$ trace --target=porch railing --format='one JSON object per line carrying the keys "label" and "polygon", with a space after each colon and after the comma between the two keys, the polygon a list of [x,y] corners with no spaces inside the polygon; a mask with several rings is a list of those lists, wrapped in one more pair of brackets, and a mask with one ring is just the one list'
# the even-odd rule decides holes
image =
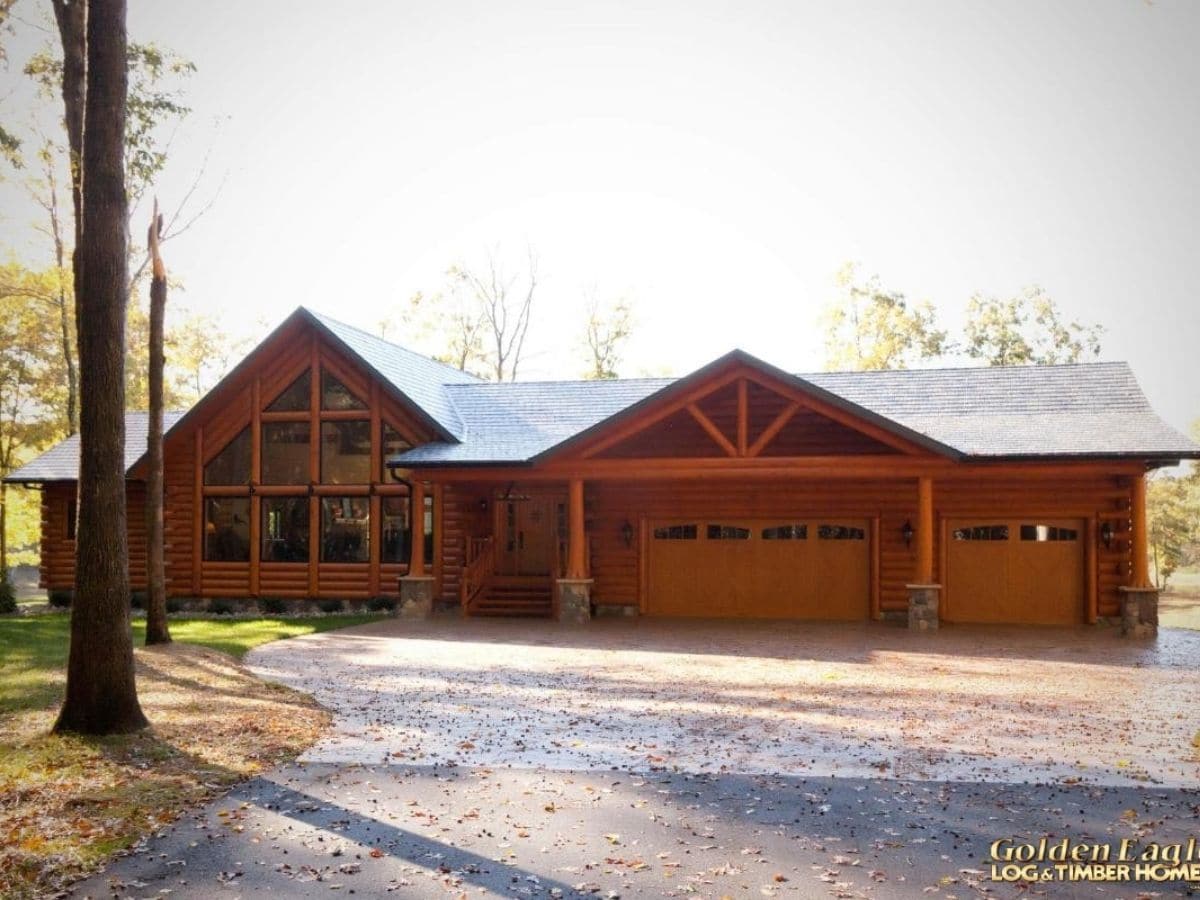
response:
{"label": "porch railing", "polygon": [[475,603],[486,591],[495,568],[495,543],[492,536],[467,538],[465,560],[460,585],[460,602],[462,610],[468,615],[473,612]]}

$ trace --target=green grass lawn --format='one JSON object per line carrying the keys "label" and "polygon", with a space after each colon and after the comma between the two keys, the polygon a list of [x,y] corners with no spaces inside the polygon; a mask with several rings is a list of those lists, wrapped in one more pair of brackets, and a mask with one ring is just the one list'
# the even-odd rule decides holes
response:
{"label": "green grass lawn", "polygon": [[[0,619],[0,715],[17,711],[43,708],[58,701],[62,694],[69,633],[69,616],[64,613]],[[308,618],[296,617],[267,617],[255,619],[172,619],[169,624],[173,639],[178,642],[200,645],[228,653],[240,659],[253,647],[275,640],[341,628],[378,620],[378,615],[359,614]],[[134,641],[139,645],[144,642],[145,620],[135,620],[133,624]]]}

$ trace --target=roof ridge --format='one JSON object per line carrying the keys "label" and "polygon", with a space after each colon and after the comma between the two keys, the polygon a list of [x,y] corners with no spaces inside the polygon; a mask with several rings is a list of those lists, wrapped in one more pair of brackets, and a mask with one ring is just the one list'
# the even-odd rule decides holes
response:
{"label": "roof ridge", "polygon": [[[560,385],[627,384],[652,382],[657,381],[677,381],[682,376],[640,376],[632,378],[594,379],[534,379],[498,382],[485,379],[478,379],[474,384],[493,386],[537,386]],[[473,386],[469,383],[452,383],[444,386],[450,387]]]}
{"label": "roof ridge", "polygon": [[1081,362],[1040,364],[1034,363],[999,365],[980,364],[976,365],[940,366],[924,368],[909,368],[865,370],[845,369],[793,373],[798,377],[805,378],[826,375],[859,375],[907,373],[930,373],[976,371],[1012,371],[1083,368],[1119,367],[1132,368],[1127,360],[1094,360]]}
{"label": "roof ridge", "polygon": [[[352,331],[367,339],[381,343],[409,355],[454,373],[456,377],[466,377],[478,383],[483,380],[469,372],[457,368],[435,358],[370,332],[358,326],[350,324],[318,311],[302,305],[300,309],[321,321],[335,324],[339,327]],[[457,383],[467,383],[461,381]]]}

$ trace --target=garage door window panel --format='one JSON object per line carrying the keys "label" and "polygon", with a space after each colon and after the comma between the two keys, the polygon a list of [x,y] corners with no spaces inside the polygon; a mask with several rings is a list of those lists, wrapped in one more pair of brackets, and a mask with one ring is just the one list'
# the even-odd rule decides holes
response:
{"label": "garage door window panel", "polygon": [[1053,542],[1072,542],[1078,540],[1078,529],[1042,524],[1022,524],[1020,528],[1020,537],[1021,541],[1042,543]]}
{"label": "garage door window panel", "polygon": [[730,540],[741,541],[750,539],[751,533],[751,529],[739,526],[714,524],[708,524],[706,532],[707,539],[711,541]]}
{"label": "garage door window panel", "polygon": [[655,540],[698,540],[698,526],[693,524],[688,525],[674,525],[655,528],[653,534]]}
{"label": "garage door window panel", "polygon": [[861,541],[865,540],[866,534],[865,529],[851,526],[821,524],[818,528],[818,539],[823,540],[834,540]]}
{"label": "garage door window panel", "polygon": [[784,541],[808,539],[808,528],[806,524],[789,524],[773,526],[762,529],[761,538],[768,541],[773,540]]}

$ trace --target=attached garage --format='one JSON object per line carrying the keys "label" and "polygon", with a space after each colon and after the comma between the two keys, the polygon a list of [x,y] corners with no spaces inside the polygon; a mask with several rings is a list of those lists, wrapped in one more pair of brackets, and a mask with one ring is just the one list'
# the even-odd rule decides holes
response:
{"label": "attached garage", "polygon": [[868,617],[870,601],[870,529],[868,521],[829,518],[760,519],[713,518],[651,522],[648,531],[647,611],[650,615],[727,618],[863,620]]}
{"label": "attached garage", "polygon": [[1076,519],[998,518],[980,519],[951,519],[946,522],[946,582],[944,620],[954,622],[1057,624],[1074,624],[1084,621],[1086,596],[1085,557],[1085,521]]}

